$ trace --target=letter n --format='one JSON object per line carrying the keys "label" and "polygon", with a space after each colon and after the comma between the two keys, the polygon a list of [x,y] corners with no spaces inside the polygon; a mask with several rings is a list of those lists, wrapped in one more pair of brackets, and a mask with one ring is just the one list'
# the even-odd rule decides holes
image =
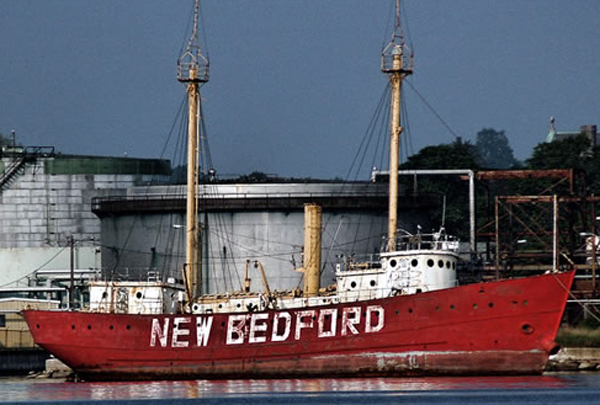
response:
{"label": "letter n", "polygon": [[161,347],[166,347],[168,342],[168,336],[169,318],[164,318],[164,326],[161,330],[160,322],[159,319],[155,318],[152,321],[152,325],[150,346],[155,348],[156,344],[156,339],[158,338]]}

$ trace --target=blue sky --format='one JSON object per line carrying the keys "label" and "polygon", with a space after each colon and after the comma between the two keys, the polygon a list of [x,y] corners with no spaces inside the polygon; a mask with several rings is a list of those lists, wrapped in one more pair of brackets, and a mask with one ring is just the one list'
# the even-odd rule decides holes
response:
{"label": "blue sky", "polygon": [[[344,177],[388,80],[379,71],[380,50],[389,37],[390,0],[285,0],[206,0],[202,3],[204,27],[211,64],[211,80],[202,89],[213,160],[220,173],[246,173],[256,170],[283,175],[322,177]],[[28,145],[52,145],[64,153],[148,157],[159,157],[185,91],[175,78],[176,61],[184,41],[192,7],[191,0],[14,1],[2,0],[0,4],[0,132],[7,135],[15,128],[18,142]],[[417,68],[410,81],[456,133],[471,141],[484,126],[505,131],[518,159],[528,158],[533,147],[546,138],[549,116],[555,114],[557,130],[577,130],[581,124],[600,124],[600,44],[598,40],[599,2],[595,0],[560,1],[556,0],[502,1],[482,0],[405,0],[405,10]],[[426,145],[452,142],[454,137],[408,87],[406,97],[414,152]]]}

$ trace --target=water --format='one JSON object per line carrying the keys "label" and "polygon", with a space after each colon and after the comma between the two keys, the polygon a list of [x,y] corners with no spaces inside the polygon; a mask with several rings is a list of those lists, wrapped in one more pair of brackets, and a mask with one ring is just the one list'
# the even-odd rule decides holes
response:
{"label": "water", "polygon": [[542,376],[522,377],[494,377],[363,379],[319,379],[190,381],[124,382],[100,383],[74,383],[57,380],[30,380],[22,378],[0,378],[0,404],[9,403],[112,403],[148,404],[159,403],[172,405],[194,401],[207,405],[260,404],[374,404],[381,405],[394,403],[475,404],[539,404],[556,403],[567,404],[600,403],[600,373],[557,373]]}

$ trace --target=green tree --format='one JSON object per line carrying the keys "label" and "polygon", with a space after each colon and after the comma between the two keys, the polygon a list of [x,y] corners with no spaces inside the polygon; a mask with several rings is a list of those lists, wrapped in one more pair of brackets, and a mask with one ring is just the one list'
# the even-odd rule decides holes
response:
{"label": "green tree", "polygon": [[535,147],[531,156],[526,162],[529,169],[565,169],[569,168],[580,169],[586,169],[586,167],[593,156],[594,152],[591,148],[590,140],[584,135],[578,135],[578,136],[548,143],[540,143]]}
{"label": "green tree", "polygon": [[[591,140],[582,134],[575,137],[572,137],[549,143],[541,143],[536,146],[530,158],[526,161],[528,169],[572,169],[584,171],[587,176],[587,188],[586,192],[596,194],[600,193],[600,147],[591,148]],[[566,190],[566,185],[561,189]],[[544,186],[545,182],[540,185]]]}
{"label": "green tree", "polygon": [[477,133],[476,143],[475,145],[480,163],[482,167],[493,169],[506,169],[511,168],[517,165],[518,161],[514,158],[513,151],[506,136],[504,131],[499,131],[489,128],[485,128]]}
{"label": "green tree", "polygon": [[[469,234],[468,205],[468,182],[455,175],[442,175],[438,176],[428,176],[419,179],[419,191],[423,193],[434,193],[446,196],[446,216],[444,220],[447,230],[465,241]],[[477,169],[478,166],[475,147],[468,142],[463,142],[459,137],[454,143],[426,147],[408,159],[400,168],[404,170],[417,169]],[[440,206],[431,213],[432,226],[439,226],[442,222],[442,207]],[[401,180],[409,186],[407,178]]]}
{"label": "green tree", "polygon": [[479,167],[476,156],[476,148],[470,142],[457,138],[457,140],[450,144],[444,144],[433,146],[429,146],[422,149],[416,154],[408,158],[406,162],[401,165],[401,169],[474,169]]}

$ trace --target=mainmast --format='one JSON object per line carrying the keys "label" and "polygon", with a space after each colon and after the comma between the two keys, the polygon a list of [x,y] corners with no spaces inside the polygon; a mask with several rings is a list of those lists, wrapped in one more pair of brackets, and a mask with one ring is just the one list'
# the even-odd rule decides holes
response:
{"label": "mainmast", "polygon": [[186,260],[184,266],[184,280],[188,302],[192,302],[194,298],[200,294],[201,280],[201,256],[199,251],[200,239],[198,216],[199,135],[200,113],[200,86],[208,81],[209,73],[209,60],[202,54],[198,34],[199,0],[195,0],[193,31],[185,51],[178,60],[177,80],[186,85],[189,109],[188,114],[187,182],[186,211]]}
{"label": "mainmast", "polygon": [[400,122],[401,106],[401,90],[403,78],[413,73],[413,54],[410,48],[406,45],[400,22],[400,0],[396,0],[395,19],[395,25],[390,43],[382,50],[381,69],[383,73],[388,74],[391,88],[390,135],[389,193],[388,245],[386,251],[391,252],[396,250],[397,228],[397,209],[398,193],[399,145],[400,135],[403,129]]}

